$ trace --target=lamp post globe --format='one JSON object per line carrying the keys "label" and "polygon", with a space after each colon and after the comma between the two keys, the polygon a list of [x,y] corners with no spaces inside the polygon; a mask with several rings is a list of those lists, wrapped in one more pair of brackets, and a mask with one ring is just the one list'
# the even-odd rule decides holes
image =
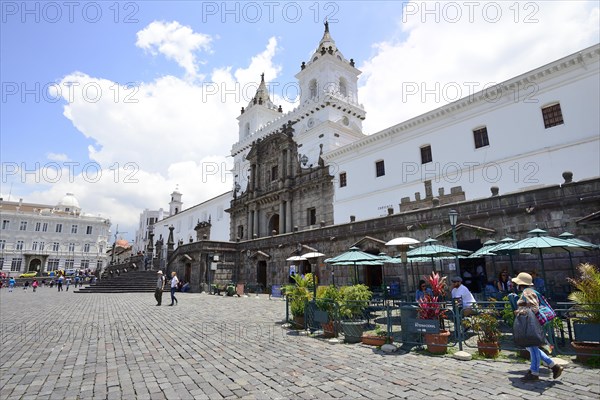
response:
{"label": "lamp post globe", "polygon": [[[457,248],[456,230],[456,226],[458,217],[458,214],[456,210],[450,210],[449,213],[449,218],[452,230],[453,248]],[[459,261],[458,256],[457,254],[455,260],[456,270],[457,276],[461,276]]]}

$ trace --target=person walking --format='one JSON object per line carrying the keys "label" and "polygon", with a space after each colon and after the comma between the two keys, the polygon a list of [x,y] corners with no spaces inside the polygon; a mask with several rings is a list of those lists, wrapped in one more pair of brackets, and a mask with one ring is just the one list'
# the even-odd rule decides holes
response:
{"label": "person walking", "polygon": [[57,284],[58,292],[63,291],[63,279],[64,279],[62,275],[59,275],[57,282]]}
{"label": "person walking", "polygon": [[165,281],[162,271],[159,270],[157,273],[157,280],[155,292],[155,298],[157,302],[156,306],[160,306],[162,302],[162,295],[164,287]]}
{"label": "person walking", "polygon": [[179,281],[176,275],[176,273],[174,270],[171,274],[172,276],[170,289],[171,297],[171,302],[170,306],[172,306],[178,303],[178,301],[175,296],[175,292],[177,289]]}
{"label": "person walking", "polygon": [[[516,278],[512,278],[512,281],[518,288],[522,292],[516,303],[517,308],[514,314],[518,314],[523,308],[529,308],[536,314],[540,311],[540,306],[544,305],[549,306],[540,294],[533,287],[534,285],[532,277],[530,274],[522,272]],[[534,346],[525,348],[529,351],[531,362],[530,367],[525,376],[520,379],[524,382],[534,382],[539,381],[539,377],[540,361],[551,369],[553,379],[557,379],[563,372],[563,367],[557,364],[549,357],[537,346]]]}
{"label": "person walking", "polygon": [[32,289],[34,293],[35,293],[38,286],[38,283],[36,279],[34,279],[32,283]]}
{"label": "person walking", "polygon": [[14,277],[10,277],[9,280],[9,292],[13,292],[13,290],[16,284]]}

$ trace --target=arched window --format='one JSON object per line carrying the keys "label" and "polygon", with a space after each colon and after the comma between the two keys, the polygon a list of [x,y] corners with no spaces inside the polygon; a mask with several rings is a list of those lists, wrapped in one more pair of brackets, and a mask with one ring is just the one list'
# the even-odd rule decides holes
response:
{"label": "arched window", "polygon": [[339,83],[339,91],[342,96],[347,96],[347,83],[345,79],[346,78],[340,78]]}
{"label": "arched window", "polygon": [[250,125],[251,124],[247,123],[245,125],[245,137],[248,137],[250,134]]}
{"label": "arched window", "polygon": [[314,79],[310,81],[309,88],[310,94],[310,98],[316,98],[317,96],[317,83],[316,79]]}

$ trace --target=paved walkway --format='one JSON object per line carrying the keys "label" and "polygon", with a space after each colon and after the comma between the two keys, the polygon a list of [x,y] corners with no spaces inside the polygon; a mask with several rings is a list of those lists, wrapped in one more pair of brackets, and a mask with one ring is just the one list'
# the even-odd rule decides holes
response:
{"label": "paved walkway", "polygon": [[571,365],[559,380],[553,381],[544,368],[541,383],[522,384],[519,380],[529,365],[500,361],[458,361],[448,357],[436,357],[417,354],[385,354],[375,349],[361,345],[330,344],[324,340],[292,335],[279,327],[285,312],[285,302],[264,297],[235,298],[179,293],[179,306],[169,307],[166,293],[162,307],[156,307],[152,294],[78,294],[45,288],[35,293],[0,289],[1,346],[0,355],[0,399],[106,399],[193,399],[246,398],[250,399],[361,398],[379,399],[398,398],[456,399],[492,397],[496,399],[531,398],[542,394],[544,399],[597,399],[600,395],[600,371]]}

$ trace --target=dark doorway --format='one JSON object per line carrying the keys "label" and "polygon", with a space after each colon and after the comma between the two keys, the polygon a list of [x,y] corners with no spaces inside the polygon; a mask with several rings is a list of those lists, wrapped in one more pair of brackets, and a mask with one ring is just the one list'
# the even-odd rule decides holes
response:
{"label": "dark doorway", "polygon": [[278,214],[274,214],[270,219],[269,221],[268,234],[270,235],[274,231],[277,233],[279,233],[279,218],[280,218]]}
{"label": "dark doorway", "polygon": [[36,258],[35,258],[31,260],[29,264],[28,271],[35,271],[40,272],[41,266],[41,260]]}
{"label": "dark doorway", "polygon": [[363,266],[364,270],[365,282],[366,285],[372,288],[374,287],[378,288],[383,284],[382,277],[382,266],[375,265],[373,266]]}
{"label": "dark doorway", "polygon": [[257,283],[261,285],[262,285],[262,289],[263,291],[266,289],[267,285],[267,265],[266,261],[258,261],[257,266]]}
{"label": "dark doorway", "polygon": [[188,283],[191,281],[191,265],[190,263],[186,263],[185,268],[184,276],[184,280],[187,284]]}

